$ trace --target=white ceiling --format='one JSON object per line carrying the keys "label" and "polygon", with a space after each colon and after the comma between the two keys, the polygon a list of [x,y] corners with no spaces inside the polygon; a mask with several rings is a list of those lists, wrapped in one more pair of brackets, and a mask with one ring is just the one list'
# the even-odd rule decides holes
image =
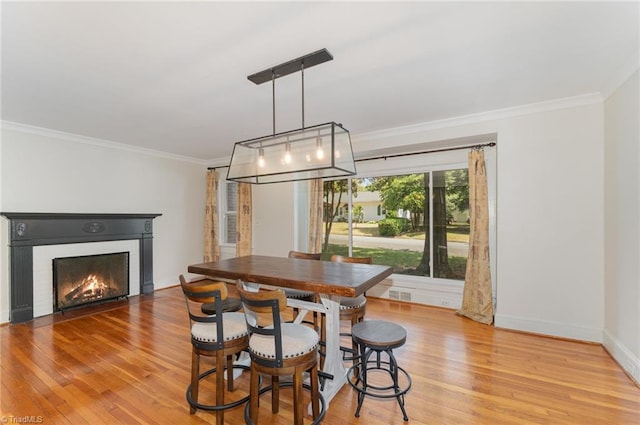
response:
{"label": "white ceiling", "polygon": [[[1,119],[206,160],[229,157],[235,142],[272,133],[271,84],[253,85],[246,76],[321,48],[327,48],[335,59],[305,71],[305,125],[335,121],[343,124],[353,135],[547,100],[605,91],[608,84],[639,54],[639,2],[383,2],[2,2]],[[301,91],[300,72],[276,80],[276,132],[301,128]]]}

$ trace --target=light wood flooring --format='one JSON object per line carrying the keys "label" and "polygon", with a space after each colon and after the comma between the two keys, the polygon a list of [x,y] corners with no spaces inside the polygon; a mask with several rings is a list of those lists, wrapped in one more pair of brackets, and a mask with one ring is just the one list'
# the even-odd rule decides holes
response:
{"label": "light wood flooring", "polygon": [[[26,418],[46,424],[203,424],[215,422],[215,413],[199,411],[191,416],[184,394],[189,381],[191,348],[186,310],[179,286],[86,311],[39,318],[27,324],[0,326],[0,414],[4,423],[18,423]],[[408,333],[408,343],[395,351],[398,361],[411,375],[414,384],[406,397],[406,407],[411,424],[580,424],[640,424],[640,390],[600,345],[544,337],[492,328],[457,316],[450,310],[369,298],[367,318],[391,320],[404,326]],[[324,424],[350,424],[383,425],[404,423],[395,400],[365,399],[360,418],[354,417],[357,400],[355,391],[346,384],[330,404]],[[260,424],[292,424],[291,389],[281,389],[281,412],[271,415],[269,394],[261,397]],[[244,424],[242,407],[225,412],[225,424]],[[248,389],[248,372],[237,381],[237,390],[229,397],[241,397]],[[211,388],[204,383],[200,393],[203,400],[214,400]]]}

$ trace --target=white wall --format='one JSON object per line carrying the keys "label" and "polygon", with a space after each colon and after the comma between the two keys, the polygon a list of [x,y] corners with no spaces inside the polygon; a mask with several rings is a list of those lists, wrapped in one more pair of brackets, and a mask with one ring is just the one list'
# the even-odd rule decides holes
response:
{"label": "white wall", "polygon": [[[15,125],[3,125],[0,157],[1,205],[4,212],[162,213],[154,222],[154,281],[156,289],[174,285],[178,282],[178,275],[185,272],[188,264],[202,261],[204,207],[206,165],[176,157],[122,148],[116,145],[65,134]],[[0,284],[0,322],[7,322],[9,315],[8,281],[7,219],[2,219],[1,245],[2,249]]]}
{"label": "white wall", "polygon": [[534,114],[501,121],[498,132],[498,312],[495,325],[514,329],[601,342],[604,316],[603,300],[603,128],[602,103],[595,104]]}
{"label": "white wall", "polygon": [[639,72],[637,69],[634,74],[606,100],[604,107],[605,127],[605,283],[604,290],[605,309],[604,344],[607,349],[636,381],[640,383],[640,184],[640,143]]}
{"label": "white wall", "polygon": [[286,257],[289,251],[295,247],[294,199],[293,183],[288,182],[259,185],[252,185],[253,217],[253,254],[260,255],[272,255]]}

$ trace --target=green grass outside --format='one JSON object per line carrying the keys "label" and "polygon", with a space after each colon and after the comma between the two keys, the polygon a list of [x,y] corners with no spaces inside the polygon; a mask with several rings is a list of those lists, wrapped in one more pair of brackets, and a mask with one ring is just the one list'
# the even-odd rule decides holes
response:
{"label": "green grass outside", "polygon": [[[395,250],[380,248],[369,248],[353,247],[353,256],[360,257],[372,257],[374,264],[388,265],[393,267],[395,273],[413,275],[419,275],[415,270],[420,263],[422,253],[414,251],[404,250]],[[448,261],[451,271],[448,276],[441,276],[449,279],[464,280],[466,268],[467,258],[461,257],[449,257]],[[322,260],[329,260],[332,255],[348,256],[348,247],[344,245],[329,244],[327,249],[322,256]]]}

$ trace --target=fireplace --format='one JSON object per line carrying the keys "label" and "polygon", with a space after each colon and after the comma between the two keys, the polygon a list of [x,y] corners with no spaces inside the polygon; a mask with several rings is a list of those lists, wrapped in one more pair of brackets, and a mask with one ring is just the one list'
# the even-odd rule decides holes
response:
{"label": "fireplace", "polygon": [[152,294],[154,289],[153,276],[153,219],[162,215],[154,213],[64,213],[2,212],[1,215],[9,219],[10,313],[10,323],[20,323],[32,320],[34,316],[34,294],[37,302],[35,307],[39,311],[41,298],[45,293],[49,298],[46,304],[51,314],[52,295],[51,259],[66,256],[73,256],[126,251],[126,247],[97,252],[65,253],[51,256],[44,267],[49,274],[48,289],[36,285],[40,280],[34,273],[34,249],[61,246],[93,245],[95,243],[126,243],[133,242],[139,246],[131,255],[136,255],[135,264],[131,266],[130,274],[136,270],[137,277],[130,277],[138,287],[132,294]]}
{"label": "fireplace", "polygon": [[53,259],[53,287],[54,291],[53,302],[53,311],[61,311],[93,303],[103,302],[127,296],[129,292],[129,252],[56,258]]}

